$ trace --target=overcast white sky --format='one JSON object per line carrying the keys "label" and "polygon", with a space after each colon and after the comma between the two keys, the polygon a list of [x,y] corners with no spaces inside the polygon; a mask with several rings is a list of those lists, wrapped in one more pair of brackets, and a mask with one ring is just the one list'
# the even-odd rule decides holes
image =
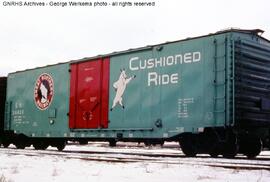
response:
{"label": "overcast white sky", "polygon": [[[264,37],[270,39],[270,15],[269,10],[270,4],[270,0],[156,0],[156,7],[150,7],[141,8],[127,7],[103,7],[99,8],[83,7],[72,8],[68,7],[7,7],[3,6],[3,0],[1,0],[0,9],[0,76],[7,75],[7,73],[30,68],[92,56],[143,46],[212,33],[225,28],[234,27],[249,29],[259,28],[265,30]],[[111,0],[103,0],[108,2]]]}

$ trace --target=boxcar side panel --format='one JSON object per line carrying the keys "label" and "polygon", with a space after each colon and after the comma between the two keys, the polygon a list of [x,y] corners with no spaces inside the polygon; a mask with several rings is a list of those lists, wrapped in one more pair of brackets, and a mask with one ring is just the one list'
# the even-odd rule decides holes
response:
{"label": "boxcar side panel", "polygon": [[64,136],[63,133],[67,133],[69,131],[68,124],[69,100],[69,64],[60,64],[56,65],[19,72],[9,74],[8,78],[7,95],[7,102],[10,106],[9,113],[11,117],[7,118],[12,130],[16,133],[23,133],[28,136],[37,137],[57,137]]}
{"label": "boxcar side panel", "polygon": [[[227,72],[224,71],[215,77],[214,67],[215,55],[221,59],[218,62],[218,69],[225,69],[225,59],[224,55],[226,50],[225,41],[226,34],[219,35],[156,46],[151,49],[117,55],[111,57],[110,66],[110,99],[109,106],[111,110],[109,114],[109,128],[136,129],[136,128],[145,129],[153,128],[156,131],[147,135],[150,137],[170,137],[183,132],[198,132],[199,127],[224,126],[225,120],[225,99],[226,85],[224,83]],[[218,78],[218,83],[223,82],[225,86],[217,88],[213,81]],[[214,97],[224,97],[224,100],[214,102]],[[215,39],[218,43],[215,48]],[[224,111],[217,114],[218,110]]]}

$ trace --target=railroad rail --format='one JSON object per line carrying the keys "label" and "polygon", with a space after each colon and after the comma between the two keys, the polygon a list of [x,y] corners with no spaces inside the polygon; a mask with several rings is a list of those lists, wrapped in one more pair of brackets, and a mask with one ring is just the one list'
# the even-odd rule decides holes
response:
{"label": "railroad rail", "polygon": [[157,149],[143,149],[143,151],[139,151],[130,149],[129,147],[127,151],[118,151],[124,149],[114,148],[109,148],[109,150],[95,151],[91,150],[87,151],[82,150],[78,147],[77,149],[71,148],[72,149],[67,148],[67,149],[61,152],[52,149],[44,150],[36,150],[29,148],[23,150],[12,148],[1,148],[0,153],[4,153],[10,155],[19,155],[35,157],[46,156],[50,156],[61,157],[67,159],[76,159],[80,160],[97,162],[120,163],[133,163],[137,162],[148,163],[164,164],[171,165],[182,165],[203,166],[216,167],[229,169],[246,170],[270,170],[270,155],[264,154],[255,159],[247,159],[243,156],[239,155],[235,159],[213,158],[209,157],[206,155],[201,155],[195,158],[190,158],[186,157],[180,150],[178,152],[173,150],[169,152],[164,153],[159,151],[154,151]]}

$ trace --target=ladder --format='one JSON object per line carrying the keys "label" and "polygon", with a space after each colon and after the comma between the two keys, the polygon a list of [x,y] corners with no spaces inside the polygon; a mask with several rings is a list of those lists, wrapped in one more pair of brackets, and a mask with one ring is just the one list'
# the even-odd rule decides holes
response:
{"label": "ladder", "polygon": [[214,66],[213,71],[214,75],[213,84],[214,90],[213,101],[214,105],[213,112],[214,121],[216,124],[222,122],[224,122],[226,127],[227,123],[227,115],[226,105],[227,95],[227,66],[227,49],[228,45],[227,38],[225,38],[225,41],[220,42],[219,43],[217,39],[214,40]]}

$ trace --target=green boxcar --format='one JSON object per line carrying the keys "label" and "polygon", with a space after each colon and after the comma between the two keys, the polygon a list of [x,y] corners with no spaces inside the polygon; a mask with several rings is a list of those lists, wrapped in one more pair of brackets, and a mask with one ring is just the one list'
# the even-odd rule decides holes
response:
{"label": "green boxcar", "polygon": [[[222,155],[226,157],[233,157],[238,153],[242,153],[250,157],[254,157],[260,153],[262,147],[269,147],[270,115],[270,71],[269,67],[270,55],[270,42],[266,39],[259,35],[262,30],[239,30],[231,29],[204,36],[119,52],[92,58],[85,58],[81,60],[12,73],[8,77],[5,119],[5,126],[6,136],[3,140],[7,143],[13,143],[21,149],[32,144],[38,149],[43,149],[50,145],[63,149],[66,141],[73,140],[83,143],[92,140],[109,141],[111,145],[115,145],[117,141],[129,141],[144,142],[148,144],[161,144],[165,141],[180,141],[183,152],[189,156],[194,156],[198,153],[208,153],[212,156]],[[94,68],[96,72],[89,73]]]}

